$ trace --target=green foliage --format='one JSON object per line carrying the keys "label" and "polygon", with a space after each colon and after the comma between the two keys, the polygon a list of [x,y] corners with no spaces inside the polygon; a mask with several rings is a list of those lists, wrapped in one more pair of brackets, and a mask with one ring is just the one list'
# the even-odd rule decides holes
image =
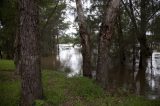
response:
{"label": "green foliage", "polygon": [[[91,80],[87,78],[81,77],[79,77],[67,78],[65,74],[66,73],[49,70],[46,70],[42,71],[42,77],[44,92],[44,96],[45,96],[44,100],[36,100],[35,102],[35,106],[60,106],[58,105],[67,106],[160,106],[160,101],[158,100],[151,100],[145,99],[142,97],[131,95],[125,97],[113,96],[106,95],[105,91],[95,84],[94,80]],[[0,102],[0,106],[17,106],[20,102],[20,82],[17,76],[13,75],[14,71],[3,71],[0,69]],[[7,65],[6,66],[12,67],[13,63],[13,61],[9,60],[0,60],[0,68],[3,63]],[[3,67],[3,69],[3,70],[7,70],[12,68]]]}
{"label": "green foliage", "polygon": [[13,71],[15,68],[14,62],[11,60],[0,60],[0,70],[4,71],[3,70],[9,71]]}
{"label": "green foliage", "polygon": [[74,77],[69,79],[70,81],[69,90],[70,88],[72,92],[70,92],[74,94],[72,95],[79,96],[90,99],[90,98],[94,98],[103,96],[104,93],[102,89],[94,83],[93,82],[93,81],[87,78],[81,77]]}
{"label": "green foliage", "polygon": [[43,55],[50,55],[52,52],[53,51],[55,52],[56,51],[55,47],[58,42],[57,41],[58,36],[61,35],[64,30],[68,28],[68,23],[64,22],[64,18],[66,6],[66,3],[62,0],[47,0],[47,1],[45,0],[41,0],[40,3],[41,8],[40,9],[40,23],[41,39],[41,51]]}
{"label": "green foliage", "polygon": [[65,91],[66,77],[65,78],[63,73],[61,73],[61,74],[57,72],[49,71],[45,70],[44,72],[43,70],[43,78],[44,92],[46,99],[45,101],[49,104],[55,105],[55,106],[59,104],[64,102],[65,98]]}
{"label": "green foliage", "polygon": [[67,43],[79,44],[81,42],[79,40],[80,38],[76,36],[77,37],[68,36],[70,35],[66,35],[64,36],[60,36],[59,39],[59,43],[62,44],[69,44]]}
{"label": "green foliage", "polygon": [[42,100],[36,100],[35,102],[35,106],[45,106],[44,101]]}
{"label": "green foliage", "polygon": [[18,106],[20,98],[20,84],[18,80],[16,81],[10,81],[8,82],[3,80],[3,82],[0,78],[0,99],[1,103],[0,101],[0,106]]}
{"label": "green foliage", "polygon": [[160,102],[155,100],[152,101],[150,100],[145,99],[141,97],[129,96],[127,99],[123,98],[122,101],[118,101],[120,102],[116,105],[114,106],[129,106],[127,105],[132,106],[159,106],[160,104]]}
{"label": "green foliage", "polygon": [[[61,31],[62,33],[67,27],[68,29],[68,23],[64,22],[64,18],[66,6],[65,2],[62,0],[40,0],[39,4],[40,8],[40,13],[39,17],[40,21],[39,26],[41,34],[41,50],[42,54],[46,54],[53,53],[50,51],[53,51],[54,47],[56,44],[56,36],[61,35]],[[3,0],[1,1],[0,2],[0,52],[2,52],[3,56],[3,58],[6,58],[13,59],[14,53],[14,43],[16,32],[18,28],[18,18],[19,20],[18,11],[18,5],[17,0]]]}
{"label": "green foliage", "polygon": [[14,71],[13,71],[15,68],[13,61],[9,60],[0,60],[0,106],[18,106],[20,98],[20,82],[16,76],[14,75]]}

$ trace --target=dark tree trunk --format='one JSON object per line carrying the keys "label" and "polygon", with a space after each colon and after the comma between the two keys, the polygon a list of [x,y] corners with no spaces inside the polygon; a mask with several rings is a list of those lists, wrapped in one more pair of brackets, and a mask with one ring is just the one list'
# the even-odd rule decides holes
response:
{"label": "dark tree trunk", "polygon": [[[60,62],[59,57],[59,42],[58,33],[57,35],[53,34],[52,37],[53,35],[52,40],[53,44],[52,53],[54,58],[53,59],[53,69],[56,70],[58,69],[60,65],[59,60]],[[58,56],[58,60],[57,58]]]}
{"label": "dark tree trunk", "polygon": [[16,67],[16,72],[15,70],[16,74],[20,74],[20,45],[21,47],[20,42],[20,38],[19,31],[19,27],[17,27],[16,36],[14,44],[14,51],[15,49],[14,54],[14,63]]}
{"label": "dark tree trunk", "polygon": [[2,53],[0,49],[0,57],[2,60],[3,55],[2,57]]}
{"label": "dark tree trunk", "polygon": [[146,68],[142,70],[139,70],[137,75],[136,78],[136,83],[138,83],[137,88],[138,88],[138,92],[136,92],[140,95],[145,95],[145,91],[146,79],[145,80],[146,76],[146,70],[145,72]]}
{"label": "dark tree trunk", "polygon": [[89,34],[85,34],[83,26],[81,26],[80,31],[81,40],[82,48],[83,63],[83,74],[84,76],[92,78],[90,77],[92,77],[91,70],[92,72],[91,67],[91,52],[90,43],[90,39],[88,35]]}
{"label": "dark tree trunk", "polygon": [[109,57],[108,53],[109,51],[111,40],[113,33],[114,30],[113,29],[115,21],[117,14],[120,4],[120,0],[110,0],[108,7],[107,6],[105,11],[104,9],[105,14],[104,19],[101,26],[100,31],[99,37],[98,52],[97,70],[96,79],[99,84],[104,88],[106,88],[106,87],[108,83],[108,74],[110,73],[108,73],[110,64]]}
{"label": "dark tree trunk", "polygon": [[[135,34],[136,31],[134,27],[131,29],[131,35],[133,36],[132,41],[133,39],[132,46],[132,67],[133,77],[134,77],[134,73],[136,70],[136,63],[137,51],[137,47],[136,46],[137,42],[136,33]],[[135,78],[133,78],[133,79],[134,79]]]}
{"label": "dark tree trunk", "polygon": [[140,30],[140,34],[138,40],[139,38],[140,46],[140,55],[139,66],[139,70],[145,70],[146,64],[146,60],[149,53],[147,52],[149,52],[149,48],[147,44],[146,34],[147,22],[147,15],[146,10],[147,12],[146,7],[148,2],[145,0],[141,0],[141,4],[140,2],[141,7],[140,12],[141,10],[141,17]]}
{"label": "dark tree trunk", "polygon": [[20,40],[20,32],[19,34],[20,30],[20,27],[19,22],[20,24],[19,19],[19,9],[20,11],[19,7],[19,3],[18,2],[16,3],[18,12],[15,20],[17,24],[16,27],[16,31],[14,43],[14,63],[16,67],[16,71],[15,72],[16,74],[20,74],[20,56],[21,58],[20,53],[20,47],[21,49],[20,45],[21,47]]}
{"label": "dark tree trunk", "polygon": [[87,77],[92,77],[91,68],[91,49],[90,38],[90,34],[87,28],[86,21],[82,7],[82,5],[81,0],[76,0],[77,11],[79,24],[79,30],[81,41],[82,49],[83,65],[83,75]]}
{"label": "dark tree trunk", "polygon": [[125,52],[124,39],[122,28],[121,15],[120,13],[118,16],[117,22],[118,34],[119,51],[119,55],[121,68],[122,67],[126,66],[125,65],[125,61],[126,59],[125,56]]}
{"label": "dark tree trunk", "polygon": [[136,77],[136,79],[139,83],[140,84],[139,87],[140,85],[139,93],[140,95],[144,95],[145,91],[145,75],[147,63],[147,58],[149,55],[149,48],[147,44],[146,34],[147,24],[147,12],[146,14],[147,8],[146,8],[148,1],[144,0],[141,0],[140,7],[141,17],[140,15],[141,20],[140,25],[140,29],[138,39],[140,43],[140,51],[139,64],[139,68],[138,73]]}
{"label": "dark tree trunk", "polygon": [[136,67],[136,46],[134,42],[132,49],[133,49],[132,54],[132,70],[134,74]]}
{"label": "dark tree trunk", "polygon": [[[56,53],[58,54],[56,54],[58,58],[59,59],[60,59],[60,55],[59,44],[59,37],[57,33],[56,37],[57,39],[56,40],[56,44],[58,44],[55,49],[56,49]],[[59,61],[61,60],[57,60]]]}
{"label": "dark tree trunk", "polygon": [[41,99],[43,95],[42,85],[41,78],[40,58],[40,54],[39,47],[40,46],[39,42],[39,38],[40,36],[38,26],[39,19],[38,12],[38,0],[20,0],[20,32],[21,52],[21,70],[22,68],[21,77],[21,83],[22,89],[21,96],[21,105],[24,106],[33,106],[34,101],[37,99]]}
{"label": "dark tree trunk", "polygon": [[[141,41],[140,44],[140,52],[139,65],[139,70],[145,70],[146,69],[147,61],[146,63],[147,60],[149,49],[146,45],[145,39],[144,41]],[[148,49],[147,50],[147,48],[148,48]]]}
{"label": "dark tree trunk", "polygon": [[[110,59],[108,55],[110,43],[111,37],[110,39],[111,35],[111,31],[110,33],[108,26],[103,24],[102,23],[100,32],[99,37],[98,51],[98,55],[97,68],[96,79],[100,85],[104,88],[106,87],[107,79],[109,68],[110,61],[108,60]],[[109,32],[106,34],[104,33]]]}

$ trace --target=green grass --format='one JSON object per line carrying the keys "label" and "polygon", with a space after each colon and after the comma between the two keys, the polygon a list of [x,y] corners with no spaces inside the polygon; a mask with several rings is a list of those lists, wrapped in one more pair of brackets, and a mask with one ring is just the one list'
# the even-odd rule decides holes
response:
{"label": "green grass", "polygon": [[19,93],[20,89],[20,85],[18,81],[8,81],[10,82],[4,81],[6,82],[0,82],[0,106],[18,106],[20,98],[20,91]]}
{"label": "green grass", "polygon": [[[49,70],[43,70],[42,73],[43,86],[44,90],[44,96],[45,94],[44,100],[36,100],[36,106],[160,106],[160,101],[158,100],[149,100],[142,97],[134,96],[133,95],[121,97],[115,96],[107,96],[103,89],[102,89],[97,85],[95,84],[94,80],[91,80],[87,78],[81,77],[79,77],[67,78],[65,74],[66,73]],[[18,106],[19,100],[20,102],[20,82],[18,77],[14,75],[14,66],[12,61],[10,60],[0,60],[0,106]]]}
{"label": "green grass", "polygon": [[15,68],[14,62],[11,60],[0,60],[0,70],[3,71],[13,71]]}
{"label": "green grass", "polygon": [[18,77],[14,75],[14,71],[13,70],[15,69],[14,62],[11,60],[0,60],[0,106],[18,106],[20,98],[20,80],[19,82]]}

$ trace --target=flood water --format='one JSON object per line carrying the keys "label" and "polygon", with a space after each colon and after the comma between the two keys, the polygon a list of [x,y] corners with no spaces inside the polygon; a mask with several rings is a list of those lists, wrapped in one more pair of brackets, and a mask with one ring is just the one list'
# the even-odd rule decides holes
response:
{"label": "flood water", "polygon": [[81,75],[82,69],[82,56],[80,50],[81,48],[78,46],[74,46],[73,48],[72,44],[59,44],[59,59],[62,66],[64,66],[64,68],[69,68],[71,72],[68,73],[68,75],[69,77],[77,75]]}
{"label": "flood water", "polygon": [[160,52],[153,52],[152,55],[148,60],[148,65],[146,70],[146,74],[147,86],[146,90],[148,90],[148,97],[152,99],[160,98],[159,96],[160,94]]}
{"label": "flood water", "polygon": [[[112,82],[110,83],[120,85],[118,86],[114,86],[118,88],[119,86],[125,89],[133,89],[136,94],[137,92],[137,95],[143,95],[148,98],[151,99],[160,99],[160,59],[160,52],[153,52],[151,57],[147,59],[147,66],[145,71],[138,72],[138,71],[133,72],[132,70],[128,69],[121,69],[112,71],[111,75],[112,81]],[[73,47],[72,44],[67,45],[65,44],[60,44],[59,47],[59,59],[62,67],[63,66],[64,68],[68,68],[71,70],[68,74],[69,77],[76,75],[82,75],[82,55],[80,49],[82,49],[78,46]],[[140,75],[137,75],[138,74]],[[138,76],[140,77],[137,77]]]}

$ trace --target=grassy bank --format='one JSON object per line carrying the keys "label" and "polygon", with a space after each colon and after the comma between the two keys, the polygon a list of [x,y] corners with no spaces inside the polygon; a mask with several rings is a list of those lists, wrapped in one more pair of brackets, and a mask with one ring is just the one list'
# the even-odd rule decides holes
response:
{"label": "grassy bank", "polygon": [[[37,106],[160,106],[160,101],[156,100],[148,100],[144,98],[135,96],[127,96],[123,97],[115,96],[107,96],[103,90],[98,86],[96,85],[94,81],[83,77],[79,77],[67,78],[63,72],[59,72],[50,70],[43,70],[42,73],[43,86],[44,90],[44,96],[45,94],[44,100],[37,100],[36,103]],[[12,60],[0,60],[0,106],[18,106],[19,100],[20,102],[20,81],[18,77],[19,76],[15,76],[14,71],[15,67]]]}

